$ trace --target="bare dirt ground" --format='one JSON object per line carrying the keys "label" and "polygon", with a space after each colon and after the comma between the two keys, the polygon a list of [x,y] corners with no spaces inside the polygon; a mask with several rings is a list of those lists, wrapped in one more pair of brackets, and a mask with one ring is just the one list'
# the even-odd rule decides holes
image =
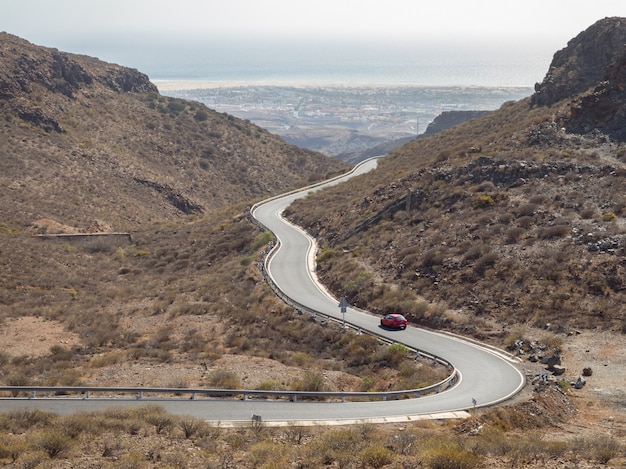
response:
{"label": "bare dirt ground", "polygon": [[44,319],[39,317],[34,317],[27,316],[23,317],[7,319],[0,325],[0,350],[5,352],[14,357],[28,356],[35,357],[39,357],[44,356],[50,353],[50,348],[56,345],[58,346],[69,347],[80,344],[80,340],[78,336],[67,331],[65,329],[61,323]]}
{"label": "bare dirt ground", "polygon": [[[596,436],[602,434],[623,439],[626,435],[626,349],[623,335],[611,332],[599,331],[584,331],[564,337],[561,359],[565,372],[562,376],[552,376],[548,371],[550,380],[563,381],[569,384],[564,386],[565,392],[576,408],[576,417],[566,422],[552,432],[554,438],[561,439],[590,436]],[[546,372],[546,365],[529,361],[527,356],[521,355],[522,362],[520,366],[526,374],[529,383],[542,372]],[[532,386],[528,385],[516,400],[528,399],[532,394]],[[575,389],[572,385],[581,376],[587,381],[582,389]],[[582,376],[585,368],[591,369],[591,376]],[[538,336],[543,332],[537,331]]]}

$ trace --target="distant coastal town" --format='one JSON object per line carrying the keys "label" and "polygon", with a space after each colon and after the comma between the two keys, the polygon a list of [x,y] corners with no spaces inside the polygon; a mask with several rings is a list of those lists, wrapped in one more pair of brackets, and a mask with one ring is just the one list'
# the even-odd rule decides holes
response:
{"label": "distant coastal town", "polygon": [[532,87],[429,86],[377,85],[283,84],[233,82],[226,83],[199,81],[154,81],[161,93],[170,96],[198,101],[217,111],[227,113],[252,122],[282,137],[288,142],[333,156],[359,151],[391,141],[415,137],[424,132],[435,117],[445,111],[456,110],[495,110],[504,102],[521,99],[532,94]]}

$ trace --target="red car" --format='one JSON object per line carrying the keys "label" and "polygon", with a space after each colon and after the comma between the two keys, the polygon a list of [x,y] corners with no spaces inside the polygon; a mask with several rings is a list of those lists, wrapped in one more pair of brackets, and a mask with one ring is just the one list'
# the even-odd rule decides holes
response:
{"label": "red car", "polygon": [[381,326],[386,327],[401,329],[406,329],[408,321],[403,315],[399,314],[388,314],[381,318],[380,322]]}

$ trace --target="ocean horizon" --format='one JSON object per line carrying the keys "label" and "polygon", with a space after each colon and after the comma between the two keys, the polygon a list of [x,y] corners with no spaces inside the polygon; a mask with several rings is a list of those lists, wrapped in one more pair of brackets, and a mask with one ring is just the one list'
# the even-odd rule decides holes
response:
{"label": "ocean horizon", "polygon": [[129,52],[121,60],[147,74],[154,82],[199,82],[214,86],[222,86],[254,84],[303,85],[438,86],[531,87],[542,81],[549,67],[552,54],[536,48],[513,48],[497,44],[480,45],[428,44],[334,44],[329,43],[315,44],[261,43],[253,46],[225,42],[217,44],[197,44],[183,48],[164,45]]}

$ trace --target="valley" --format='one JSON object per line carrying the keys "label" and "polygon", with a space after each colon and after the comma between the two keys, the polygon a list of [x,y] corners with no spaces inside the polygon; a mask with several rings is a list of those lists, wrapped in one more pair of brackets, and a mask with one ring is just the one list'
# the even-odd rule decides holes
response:
{"label": "valley", "polygon": [[[160,92],[166,95],[201,102],[210,108],[248,120],[298,146],[350,161],[362,159],[353,155],[372,156],[382,154],[424,133],[435,117],[446,111],[495,110],[505,101],[517,100],[532,94],[532,88],[516,87],[487,87],[347,85],[303,85],[260,84],[218,85],[200,82],[157,82]],[[373,153],[367,151],[377,147],[385,147]]]}

